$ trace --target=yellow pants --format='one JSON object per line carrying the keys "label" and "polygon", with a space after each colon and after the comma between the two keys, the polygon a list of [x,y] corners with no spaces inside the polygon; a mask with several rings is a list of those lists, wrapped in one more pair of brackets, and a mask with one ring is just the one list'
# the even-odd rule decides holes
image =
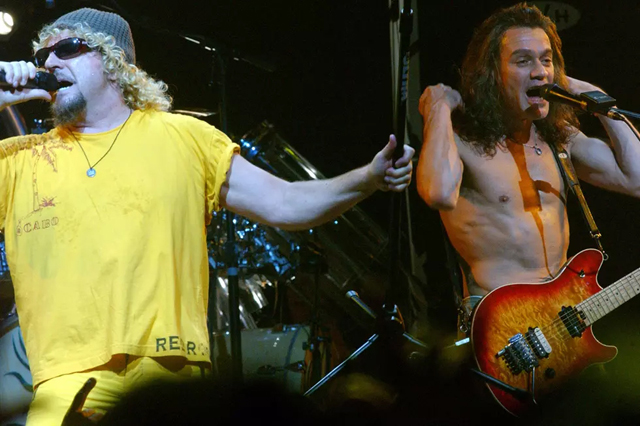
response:
{"label": "yellow pants", "polygon": [[110,409],[129,391],[155,380],[175,380],[201,378],[209,374],[208,366],[201,364],[190,364],[179,358],[167,358],[131,357],[123,355],[115,357],[106,365],[87,371],[60,376],[41,383],[35,390],[34,397],[30,406],[26,426],[60,426],[64,417],[72,402],[74,397],[88,379],[92,377],[97,380],[97,384],[90,392],[84,405],[84,409],[92,409],[97,413],[104,414]]}

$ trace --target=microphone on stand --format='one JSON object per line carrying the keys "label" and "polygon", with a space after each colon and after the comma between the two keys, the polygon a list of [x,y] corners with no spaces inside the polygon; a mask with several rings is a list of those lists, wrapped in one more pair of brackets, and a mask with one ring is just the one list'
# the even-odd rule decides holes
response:
{"label": "microphone on stand", "polygon": [[[50,92],[56,91],[60,88],[60,84],[56,77],[52,74],[46,72],[38,71],[34,79],[29,79],[24,86],[20,86],[17,88],[34,88],[43,89]],[[5,73],[4,71],[0,71],[0,89],[14,89],[13,85],[6,82]]]}
{"label": "microphone on stand", "polygon": [[578,109],[597,114],[608,115],[609,111],[617,104],[615,99],[600,91],[590,91],[581,93],[577,95],[572,94],[556,84],[547,84],[533,87],[527,90],[526,95],[532,97],[541,97],[550,102],[557,102],[566,104]]}

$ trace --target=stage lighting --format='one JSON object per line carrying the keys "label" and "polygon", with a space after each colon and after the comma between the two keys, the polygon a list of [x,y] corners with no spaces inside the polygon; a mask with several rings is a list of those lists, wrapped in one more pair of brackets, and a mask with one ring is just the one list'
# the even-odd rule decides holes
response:
{"label": "stage lighting", "polygon": [[13,28],[14,24],[14,20],[11,14],[8,13],[0,10],[0,35],[6,35],[10,34]]}

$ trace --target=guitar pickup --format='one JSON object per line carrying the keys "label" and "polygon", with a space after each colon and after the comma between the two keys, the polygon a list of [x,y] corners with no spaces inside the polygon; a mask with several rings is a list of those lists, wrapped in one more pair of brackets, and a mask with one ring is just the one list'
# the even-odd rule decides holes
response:
{"label": "guitar pickup", "polygon": [[567,307],[563,306],[558,314],[570,335],[575,338],[577,337],[581,337],[583,332],[587,327],[585,322],[586,316],[583,312],[576,309],[572,307]]}
{"label": "guitar pickup", "polygon": [[552,350],[551,346],[540,328],[534,328],[530,327],[526,334],[526,339],[535,354],[539,359],[548,357]]}

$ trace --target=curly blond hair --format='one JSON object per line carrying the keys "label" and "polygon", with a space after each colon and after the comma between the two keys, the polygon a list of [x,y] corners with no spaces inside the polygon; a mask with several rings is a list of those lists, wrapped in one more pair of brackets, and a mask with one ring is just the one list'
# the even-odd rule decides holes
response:
{"label": "curly blond hair", "polygon": [[144,71],[126,61],[124,51],[116,45],[114,37],[101,32],[93,32],[89,26],[83,23],[71,25],[53,23],[46,26],[39,32],[38,39],[33,42],[34,53],[39,49],[45,47],[48,42],[65,30],[69,30],[72,36],[84,39],[90,48],[101,53],[104,71],[106,75],[113,75],[122,92],[126,105],[133,109],[150,109],[164,111],[171,109],[172,99],[168,94],[166,83],[152,78]]}

